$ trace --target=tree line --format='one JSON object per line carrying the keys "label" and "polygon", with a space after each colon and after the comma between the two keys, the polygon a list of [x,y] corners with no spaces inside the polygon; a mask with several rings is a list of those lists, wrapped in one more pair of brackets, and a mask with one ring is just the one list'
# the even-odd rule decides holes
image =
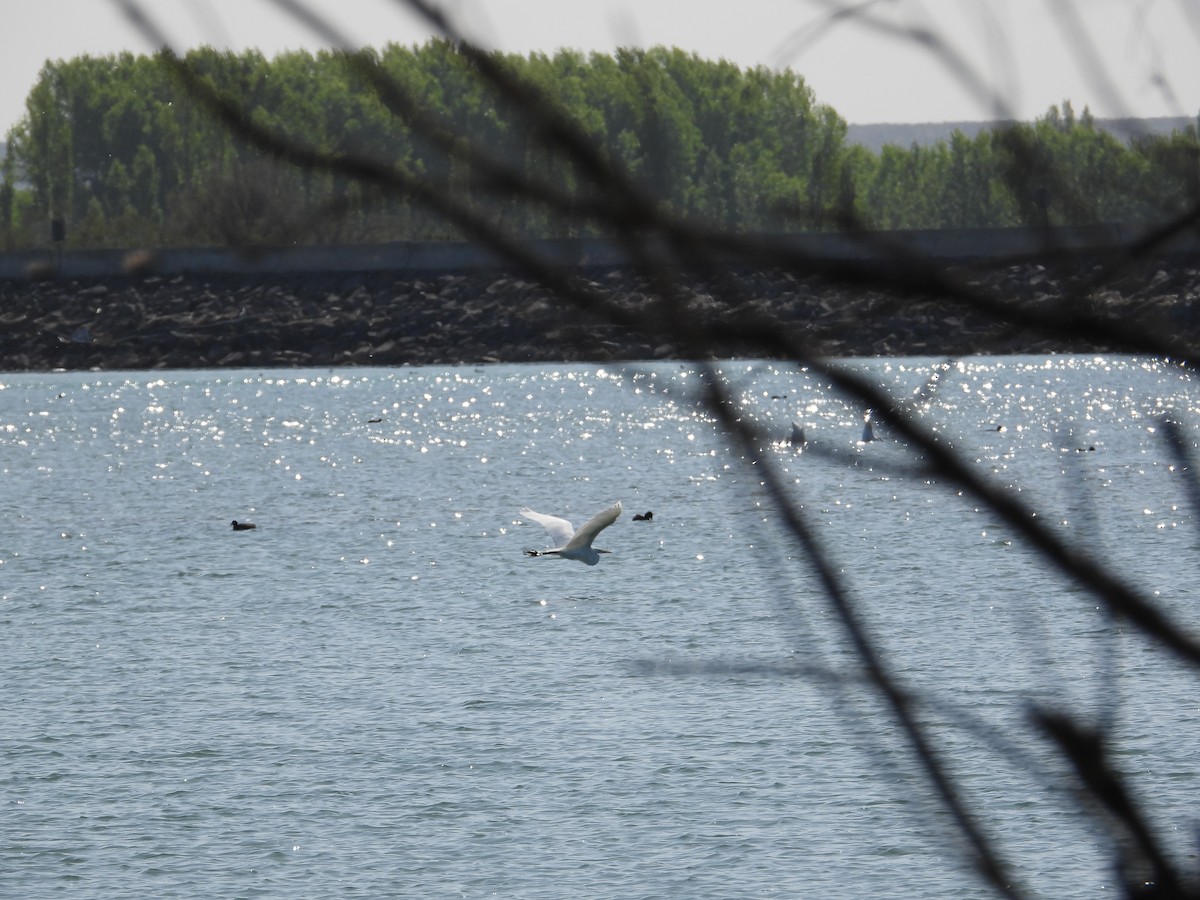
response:
{"label": "tree line", "polygon": [[[1200,148],[1196,128],[1122,142],[1064,103],[1030,124],[1011,124],[968,138],[960,132],[931,146],[885,147],[877,153],[846,142],[847,124],[792,71],[741,67],[658,46],[606,54],[494,55],[513,77],[564,112],[591,144],[672,214],[730,232],[822,230],[846,226],[894,229],[1159,221],[1200,200]],[[450,225],[411,196],[374,192],[342,174],[280,164],[217,121],[159,55],[123,54],[46,62],[26,102],[26,114],[8,133],[8,152],[0,167],[0,240],[6,250],[44,246],[56,221],[68,246],[75,248],[357,242],[458,237]],[[517,237],[568,237],[603,233],[587,210],[595,202],[570,155],[559,152],[452,42],[437,40],[413,47],[394,45],[355,53],[294,51],[267,60],[261,53],[195,49],[182,58],[192,78],[238,107],[254,124],[313,152],[395,168],[464,204]],[[541,204],[511,186],[531,183],[568,202],[569,216],[558,203]]]}

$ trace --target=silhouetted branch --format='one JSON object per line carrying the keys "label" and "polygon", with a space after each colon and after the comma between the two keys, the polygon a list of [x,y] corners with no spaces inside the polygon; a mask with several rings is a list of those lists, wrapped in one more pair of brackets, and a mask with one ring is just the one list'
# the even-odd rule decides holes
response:
{"label": "silhouetted branch", "polygon": [[1162,898],[1181,898],[1195,895],[1184,889],[1182,879],[1153,835],[1120,775],[1109,763],[1105,737],[1102,733],[1083,726],[1066,715],[1046,710],[1033,710],[1033,719],[1058,746],[1074,768],[1083,789],[1082,795],[1088,803],[1098,803],[1117,832],[1114,844],[1121,855],[1117,865],[1130,896]]}
{"label": "silhouetted branch", "polygon": [[755,437],[744,428],[741,420],[734,412],[737,406],[711,368],[706,366],[706,385],[710,394],[709,408],[716,413],[724,429],[739,439],[744,454],[758,466],[772,500],[788,530],[809,562],[839,618],[870,681],[886,702],[935,790],[970,848],[974,867],[1002,896],[1019,896],[990,842],[966,806],[948,773],[932,740],[916,718],[907,696],[888,669],[880,652],[866,632],[848,592],[843,585],[827,553],[786,491],[776,469],[763,454]]}

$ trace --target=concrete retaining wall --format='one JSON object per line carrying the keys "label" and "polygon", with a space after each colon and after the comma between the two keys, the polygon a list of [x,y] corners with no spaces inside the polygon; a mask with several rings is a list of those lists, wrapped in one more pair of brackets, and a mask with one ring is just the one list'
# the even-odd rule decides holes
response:
{"label": "concrete retaining wall", "polygon": [[[167,249],[156,251],[89,250],[64,252],[36,251],[0,255],[0,278],[23,278],[33,274],[56,274],[60,277],[100,277],[117,275],[132,269],[161,274],[206,273],[241,274],[271,274],[362,271],[449,272],[505,267],[504,261],[485,248],[464,242],[396,242],[372,245],[312,246],[238,250],[226,248]],[[899,251],[937,259],[988,259],[1029,256],[1051,249],[1100,252],[1137,238],[1144,229],[1115,225],[1072,228],[1001,228],[883,232],[860,237],[834,233],[806,234],[767,237],[818,259],[885,260]],[[625,252],[614,242],[596,239],[531,241],[531,245],[547,261],[568,266],[619,266],[629,261]],[[1200,252],[1200,236],[1189,234],[1179,238],[1166,250],[1187,253]]]}

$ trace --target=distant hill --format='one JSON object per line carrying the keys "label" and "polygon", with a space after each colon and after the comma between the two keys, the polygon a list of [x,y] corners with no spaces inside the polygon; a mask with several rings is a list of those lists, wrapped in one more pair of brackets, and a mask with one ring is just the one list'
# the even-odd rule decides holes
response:
{"label": "distant hill", "polygon": [[[973,138],[982,130],[994,128],[1005,123],[994,121],[958,121],[908,124],[891,123],[871,124],[850,124],[848,128],[847,143],[861,145],[877,153],[886,145],[895,145],[906,149],[915,143],[921,146],[934,144],[941,140],[949,140],[954,131],[961,131],[967,138]],[[1169,134],[1196,122],[1189,117],[1157,117],[1138,119],[1096,119],[1095,124],[1126,142],[1134,136],[1149,134]]]}

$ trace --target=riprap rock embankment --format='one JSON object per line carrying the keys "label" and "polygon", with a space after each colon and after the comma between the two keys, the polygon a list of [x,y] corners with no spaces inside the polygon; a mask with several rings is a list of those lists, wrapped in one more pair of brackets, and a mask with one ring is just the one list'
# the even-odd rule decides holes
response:
{"label": "riprap rock embankment", "polygon": [[[0,367],[5,371],[376,366],[667,359],[696,356],[695,348],[679,345],[675,336],[596,322],[529,278],[497,271],[418,276],[387,272],[286,275],[127,275],[92,279],[0,280]],[[1067,322],[1055,337],[1000,324],[987,312],[923,295],[848,287],[771,272],[734,272],[723,285],[684,281],[681,304],[688,321],[727,324],[768,321],[825,356],[905,356],[1108,351],[1115,348],[1072,331],[1070,321],[1074,312],[1098,313],[1129,328],[1168,334],[1182,346],[1197,347],[1200,272],[1174,262],[1154,264],[1098,289],[1087,286],[1094,272],[1086,267],[1063,272],[1036,265],[1013,266],[982,276],[963,270],[951,274],[960,281],[988,291],[1000,302],[1059,315]],[[624,270],[585,272],[578,276],[618,309],[636,314],[651,307],[654,289]],[[731,340],[715,349],[718,356],[758,355],[751,346]]]}

